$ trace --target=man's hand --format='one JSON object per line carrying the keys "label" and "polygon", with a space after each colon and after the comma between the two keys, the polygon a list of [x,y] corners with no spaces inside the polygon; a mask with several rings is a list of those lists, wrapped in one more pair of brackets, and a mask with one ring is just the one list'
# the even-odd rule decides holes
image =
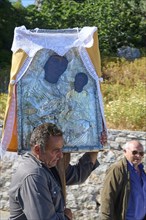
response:
{"label": "man's hand", "polygon": [[[105,130],[101,133],[100,142],[103,146],[104,145],[107,143],[107,134]],[[97,156],[98,152],[88,152],[90,156],[92,163],[95,164],[97,159]]]}
{"label": "man's hand", "polygon": [[70,220],[72,220],[73,217],[72,214],[71,210],[67,208],[65,208],[64,213],[66,217]]}
{"label": "man's hand", "polygon": [[107,143],[107,133],[104,129],[102,133],[101,132],[100,142],[102,145],[106,145]]}
{"label": "man's hand", "polygon": [[95,164],[97,159],[97,156],[98,152],[88,152],[89,156],[90,154],[91,161],[94,165]]}

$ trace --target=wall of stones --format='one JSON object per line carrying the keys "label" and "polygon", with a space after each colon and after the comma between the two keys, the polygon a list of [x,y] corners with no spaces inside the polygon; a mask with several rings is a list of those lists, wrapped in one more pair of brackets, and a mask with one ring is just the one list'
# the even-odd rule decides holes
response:
{"label": "wall of stones", "polygon": [[[69,186],[66,188],[67,194],[67,207],[71,208],[74,214],[74,220],[98,220],[100,211],[100,194],[106,171],[112,163],[121,158],[123,154],[122,147],[126,142],[133,139],[137,139],[143,144],[146,150],[146,133],[137,131],[115,130],[108,130],[108,144],[103,151],[98,152],[98,159],[100,163],[100,166],[94,170],[88,179],[83,184],[79,185]],[[21,157],[14,153],[7,152],[1,162],[0,167],[1,171],[0,180],[0,188],[1,186],[0,195],[0,210],[9,212],[8,192],[11,180],[13,174],[17,168]],[[71,159],[71,164],[75,164],[81,156],[81,153],[73,153]],[[144,165],[146,169],[146,159],[144,156]]]}

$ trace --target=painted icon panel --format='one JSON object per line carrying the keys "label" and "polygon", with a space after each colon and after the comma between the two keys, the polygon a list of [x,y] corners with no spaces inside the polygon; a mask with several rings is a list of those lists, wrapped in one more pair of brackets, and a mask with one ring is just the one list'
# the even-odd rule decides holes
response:
{"label": "painted icon panel", "polygon": [[46,49],[42,49],[36,53],[29,67],[17,85],[17,101],[19,145],[19,150],[20,152],[29,150],[29,141],[32,130],[38,125],[45,122],[51,122],[57,124],[58,127],[62,129],[65,141],[64,152],[73,152],[94,151],[101,148],[100,139],[100,135],[103,130],[103,122],[100,107],[97,87],[95,81],[84,65],[77,48],[71,48],[64,56],[60,56],[53,51]]}

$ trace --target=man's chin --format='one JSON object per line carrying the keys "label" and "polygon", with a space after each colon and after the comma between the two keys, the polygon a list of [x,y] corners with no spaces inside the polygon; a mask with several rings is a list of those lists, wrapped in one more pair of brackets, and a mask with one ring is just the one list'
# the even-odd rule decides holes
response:
{"label": "man's chin", "polygon": [[57,162],[51,162],[53,163],[48,163],[47,166],[49,168],[55,167],[57,164]]}
{"label": "man's chin", "polygon": [[141,161],[139,160],[134,160],[133,163],[135,165],[139,165]]}

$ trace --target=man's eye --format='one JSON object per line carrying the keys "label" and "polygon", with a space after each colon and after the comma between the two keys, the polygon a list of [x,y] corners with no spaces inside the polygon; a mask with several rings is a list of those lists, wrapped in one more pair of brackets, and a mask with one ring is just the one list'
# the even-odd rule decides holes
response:
{"label": "man's eye", "polygon": [[62,149],[56,149],[55,152],[58,153],[62,152]]}

